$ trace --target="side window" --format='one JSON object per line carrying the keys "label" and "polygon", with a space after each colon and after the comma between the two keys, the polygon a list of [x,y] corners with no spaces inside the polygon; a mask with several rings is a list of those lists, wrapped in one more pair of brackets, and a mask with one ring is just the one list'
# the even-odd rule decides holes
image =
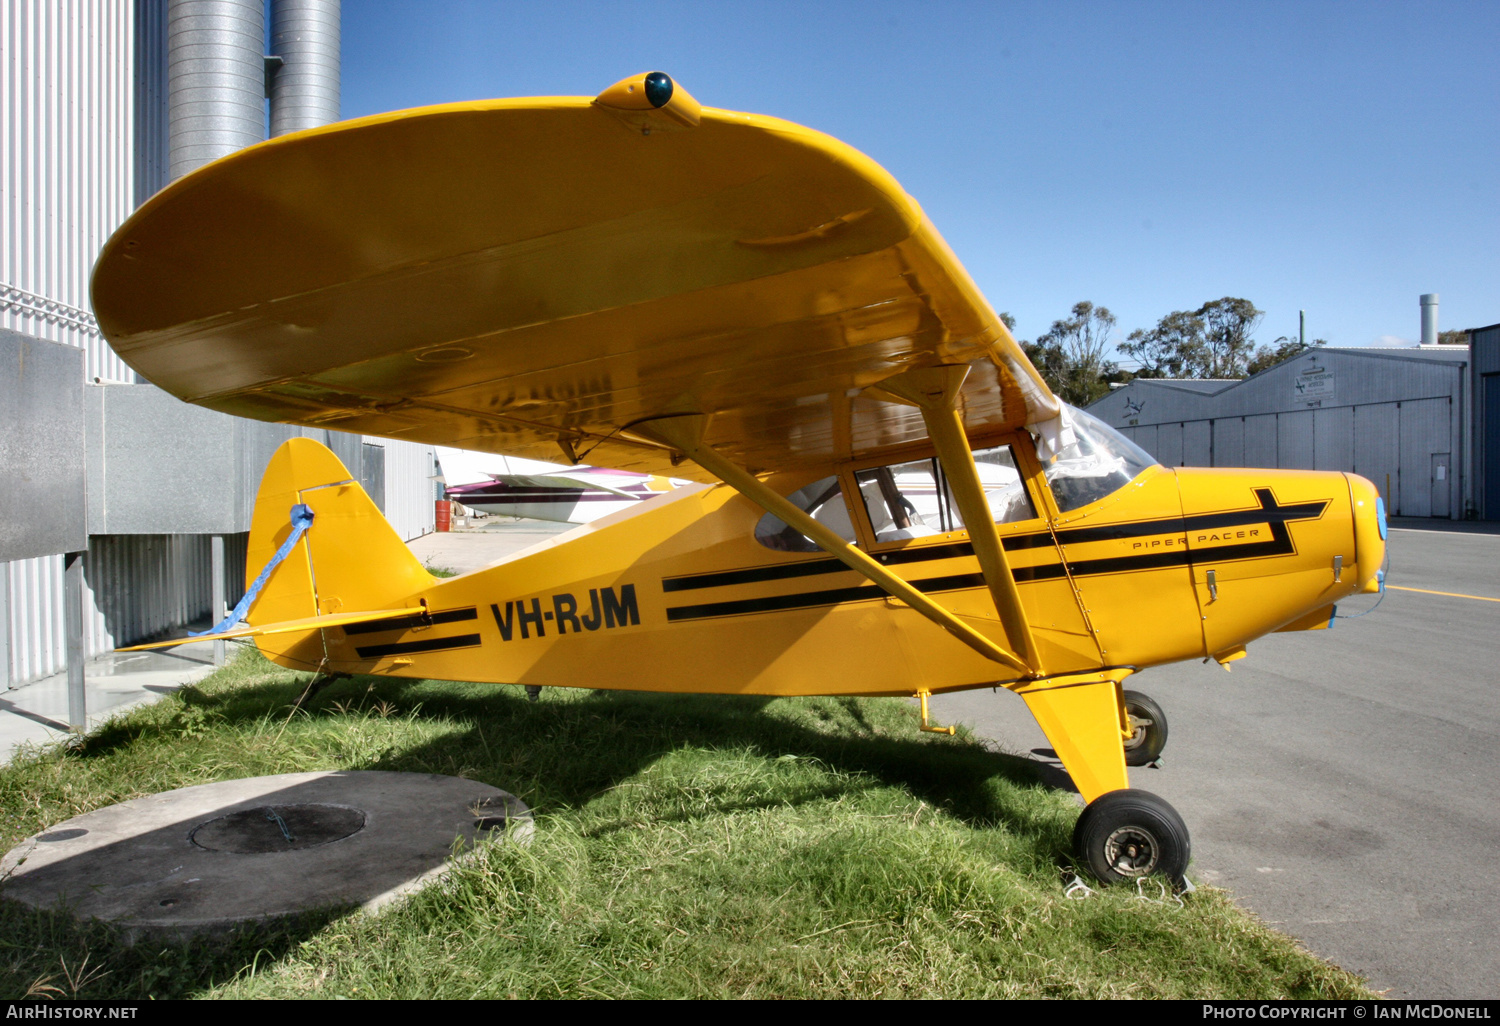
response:
{"label": "side window", "polygon": [[943,481],[940,464],[934,458],[906,463],[878,467],[857,472],[856,477],[877,543],[930,536],[958,529],[961,523]]}
{"label": "side window", "polygon": [[[855,533],[842,497],[840,482],[838,476],[830,476],[806,486],[787,496],[787,500],[850,543],[855,540]],[[767,512],[758,522],[755,531],[756,541],[769,548],[780,551],[797,552],[820,551],[819,546],[774,515]]]}
{"label": "side window", "polygon": [[[873,468],[856,473],[856,479],[878,543],[932,536],[965,528],[941,462],[934,458]],[[999,524],[1035,518],[1036,514],[1009,446],[1001,446],[974,453],[976,469],[993,518]]]}
{"label": "side window", "polygon": [[1003,524],[1033,519],[1037,516],[1016,463],[1010,446],[1000,446],[994,448],[975,452],[975,465],[995,522]]}

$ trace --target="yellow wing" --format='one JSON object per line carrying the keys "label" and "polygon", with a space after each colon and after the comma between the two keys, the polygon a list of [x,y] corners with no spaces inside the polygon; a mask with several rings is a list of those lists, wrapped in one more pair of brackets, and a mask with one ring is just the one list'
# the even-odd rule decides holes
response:
{"label": "yellow wing", "polygon": [[861,397],[861,391],[907,369],[933,364],[973,363],[962,401],[969,433],[1042,421],[1056,414],[1056,401],[917,204],[874,161],[826,135],[774,118],[703,108],[696,124],[608,107],[600,101],[568,97],[471,102],[381,115],[280,137],[211,164],[155,195],[110,238],[95,270],[92,299],[103,331],[124,359],[150,380],[185,400],[233,414],[553,460],[563,451],[600,466],[708,479],[628,428],[641,420],[682,413],[711,414],[707,441],[726,456],[756,471],[819,466],[897,446],[926,435],[917,410]]}

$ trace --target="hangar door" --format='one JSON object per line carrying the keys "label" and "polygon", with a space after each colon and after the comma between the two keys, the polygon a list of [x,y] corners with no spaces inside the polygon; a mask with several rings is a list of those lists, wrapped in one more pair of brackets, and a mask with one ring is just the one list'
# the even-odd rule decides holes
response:
{"label": "hangar door", "polygon": [[1352,471],[1374,482],[1392,515],[1399,514],[1400,463],[1399,438],[1399,412],[1397,403],[1359,405],[1353,409],[1354,429],[1354,455]]}
{"label": "hangar door", "polygon": [[[1452,451],[1451,413],[1452,403],[1450,397],[1437,397],[1399,403],[1401,481],[1396,491],[1398,515],[1424,517],[1449,515],[1451,507],[1449,500],[1455,478],[1447,472],[1447,457]],[[1437,455],[1445,456],[1443,463],[1433,459]],[[1434,504],[1435,492],[1440,503]]]}
{"label": "hangar door", "polygon": [[1500,520],[1500,374],[1487,374],[1482,377],[1485,418],[1483,427],[1484,439],[1482,450],[1485,459],[1484,478],[1485,483],[1484,510],[1486,519]]}

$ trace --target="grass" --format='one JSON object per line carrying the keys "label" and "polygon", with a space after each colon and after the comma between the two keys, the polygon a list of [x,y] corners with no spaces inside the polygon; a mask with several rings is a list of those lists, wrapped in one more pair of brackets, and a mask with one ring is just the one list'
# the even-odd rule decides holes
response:
{"label": "grass", "polygon": [[289,707],[308,679],[247,653],[214,677],[103,727],[74,749],[36,749],[0,771],[3,847],[79,813],[156,791],[235,777],[335,768],[429,772],[472,777],[516,793],[535,808],[538,829],[531,845],[490,844],[439,883],[374,916],[336,908],[210,944],[125,946],[107,929],[0,901],[0,997],[57,997],[1038,997],[1369,998],[1357,978],[1312,956],[1208,888],[1179,903],[1154,886],[1114,889],[1073,901],[1063,893],[1077,798],[1044,788],[1023,760],[987,752],[971,740],[918,734],[909,703],[894,700],[683,697],[549,688],[535,705],[517,687],[357,678],[332,686],[290,719]]}

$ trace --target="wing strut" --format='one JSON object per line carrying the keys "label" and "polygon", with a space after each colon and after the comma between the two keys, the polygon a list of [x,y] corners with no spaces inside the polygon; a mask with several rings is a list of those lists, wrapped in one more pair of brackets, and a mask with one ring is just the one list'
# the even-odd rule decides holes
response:
{"label": "wing strut", "polygon": [[983,575],[1012,648],[1019,652],[1036,677],[1046,675],[1021,603],[1019,591],[1005,555],[975,464],[957,405],[958,394],[969,370],[968,365],[946,365],[906,371],[866,390],[866,395],[919,408],[978,558]]}
{"label": "wing strut", "polygon": [[768,487],[747,471],[720,455],[702,441],[706,418],[701,415],[685,415],[655,420],[631,426],[633,430],[681,451],[696,463],[816,543],[825,551],[925,616],[985,657],[1009,666],[1030,678],[1038,674],[1024,659],[987,638],[862,551],[847,543],[835,533]]}

